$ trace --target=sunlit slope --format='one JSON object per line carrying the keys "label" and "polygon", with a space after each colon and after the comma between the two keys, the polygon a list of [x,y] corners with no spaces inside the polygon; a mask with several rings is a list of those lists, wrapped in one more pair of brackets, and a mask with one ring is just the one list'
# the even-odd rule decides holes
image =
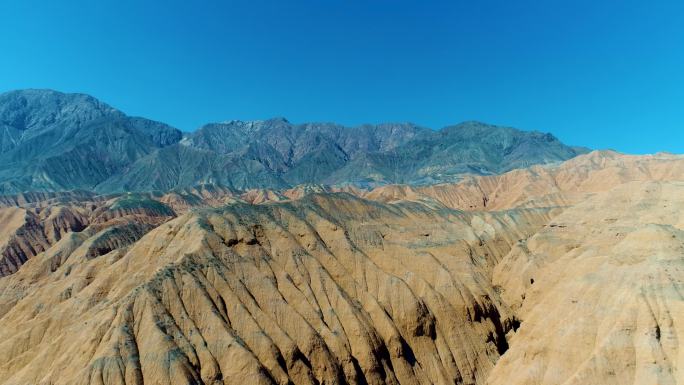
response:
{"label": "sunlit slope", "polygon": [[523,323],[510,342],[510,348],[497,364],[489,379],[490,384],[675,384],[684,382],[681,370],[684,363],[680,341],[684,326],[684,209],[684,182],[631,182],[599,194],[566,210],[541,231],[522,242],[496,267],[493,283],[502,288],[504,301],[516,310],[516,315]]}
{"label": "sunlit slope", "polygon": [[481,383],[507,345],[503,336],[512,326],[511,313],[490,284],[491,270],[518,239],[531,235],[549,219],[549,211],[536,209],[493,214],[469,214],[408,203],[389,206],[361,200],[348,194],[313,195],[293,203],[258,206],[241,204],[189,213],[156,228],[134,244],[91,259],[86,253],[91,240],[77,234],[61,241],[46,252],[30,260],[18,273],[3,279],[0,301],[0,381],[7,384],[44,383],[64,384],[241,383]]}
{"label": "sunlit slope", "polygon": [[365,195],[367,198],[387,202],[402,200],[424,201],[434,200],[449,207],[467,210],[498,210],[515,207],[538,207],[569,206],[577,203],[596,193],[609,190],[618,185],[634,181],[673,181],[684,180],[684,156],[668,154],[661,154],[641,156],[626,155],[610,151],[595,151],[588,154],[582,155],[557,165],[537,166],[512,171],[499,175],[469,177],[458,183],[420,187],[400,185],[393,185],[376,188]]}

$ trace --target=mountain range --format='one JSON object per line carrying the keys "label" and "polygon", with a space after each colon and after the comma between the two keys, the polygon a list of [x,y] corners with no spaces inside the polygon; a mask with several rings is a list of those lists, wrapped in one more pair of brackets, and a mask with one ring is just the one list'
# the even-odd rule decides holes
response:
{"label": "mountain range", "polygon": [[436,131],[410,124],[387,124],[347,127],[330,123],[293,124],[284,119],[206,124],[191,134],[152,120],[128,116],[90,96],[42,90],[27,90],[0,94],[0,380],[2,385],[329,384],[385,385],[460,384],[478,385],[683,384],[684,357],[678,347],[684,324],[684,156],[664,153],[638,156],[566,146],[551,135],[469,122]]}
{"label": "mountain range", "polygon": [[293,124],[282,118],[259,121],[233,121],[207,124],[192,132],[185,132],[163,123],[139,117],[131,117],[91,96],[32,89],[7,92],[0,96],[0,195],[34,191],[88,190],[103,193],[130,191],[166,191],[210,184],[240,190],[259,188],[279,189],[305,184],[374,186],[397,183],[420,185],[458,181],[465,175],[491,175],[536,164],[560,162],[589,151],[584,148],[565,145],[551,134],[525,131],[470,121],[434,130],[407,123],[392,123],[347,127],[332,123]]}

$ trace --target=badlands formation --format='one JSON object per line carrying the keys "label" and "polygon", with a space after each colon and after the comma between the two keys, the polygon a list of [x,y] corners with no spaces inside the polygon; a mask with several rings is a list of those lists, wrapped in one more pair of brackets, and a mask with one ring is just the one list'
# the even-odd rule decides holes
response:
{"label": "badlands formation", "polygon": [[161,194],[34,193],[0,197],[0,383],[12,385],[279,384],[684,384],[684,349],[678,350],[684,327],[684,157],[670,155],[628,156],[610,152],[592,152],[556,165],[535,166],[495,176],[471,176],[457,183],[422,187],[394,185],[367,191],[350,188],[340,191],[319,187],[239,192],[207,185]]}

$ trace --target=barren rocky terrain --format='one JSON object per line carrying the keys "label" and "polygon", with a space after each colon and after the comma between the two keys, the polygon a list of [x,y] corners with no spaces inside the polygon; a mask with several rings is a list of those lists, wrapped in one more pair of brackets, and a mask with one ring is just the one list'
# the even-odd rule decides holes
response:
{"label": "barren rocky terrain", "polygon": [[308,185],[284,190],[239,190],[206,185],[169,192],[102,195],[91,193],[39,193],[2,196],[0,214],[0,383],[5,384],[643,384],[684,383],[678,339],[682,331],[684,276],[684,157],[672,155],[630,156],[605,151],[586,154],[557,165],[534,166],[494,176],[472,176],[457,183],[421,187],[392,185],[369,190]]}
{"label": "barren rocky terrain", "polygon": [[139,117],[132,117],[89,95],[64,93],[51,90],[29,89],[0,93],[0,186],[0,194],[7,195],[30,191],[65,191],[77,189],[110,193],[182,190],[202,184],[218,185],[240,190],[257,189],[285,189],[307,184],[375,186],[390,183],[427,184],[459,180],[463,174],[494,174],[532,165],[559,162],[587,152],[586,148],[568,146],[549,133],[527,131],[469,121],[434,130],[409,123],[389,123],[351,127],[322,122],[295,124],[281,118],[253,121],[228,121],[203,125],[193,132],[183,132],[166,124]]}

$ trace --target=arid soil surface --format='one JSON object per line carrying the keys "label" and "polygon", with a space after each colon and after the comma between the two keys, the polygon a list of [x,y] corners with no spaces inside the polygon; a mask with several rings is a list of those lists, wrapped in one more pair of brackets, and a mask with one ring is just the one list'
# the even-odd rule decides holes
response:
{"label": "arid soil surface", "polygon": [[153,194],[36,193],[0,197],[0,384],[208,384],[683,384],[684,348],[680,353],[678,341],[684,327],[684,157],[672,155],[630,156],[609,152],[593,152],[556,165],[535,166],[496,176],[469,177],[457,183],[421,187],[394,185],[369,190],[304,186],[291,189],[238,191],[210,186]]}

